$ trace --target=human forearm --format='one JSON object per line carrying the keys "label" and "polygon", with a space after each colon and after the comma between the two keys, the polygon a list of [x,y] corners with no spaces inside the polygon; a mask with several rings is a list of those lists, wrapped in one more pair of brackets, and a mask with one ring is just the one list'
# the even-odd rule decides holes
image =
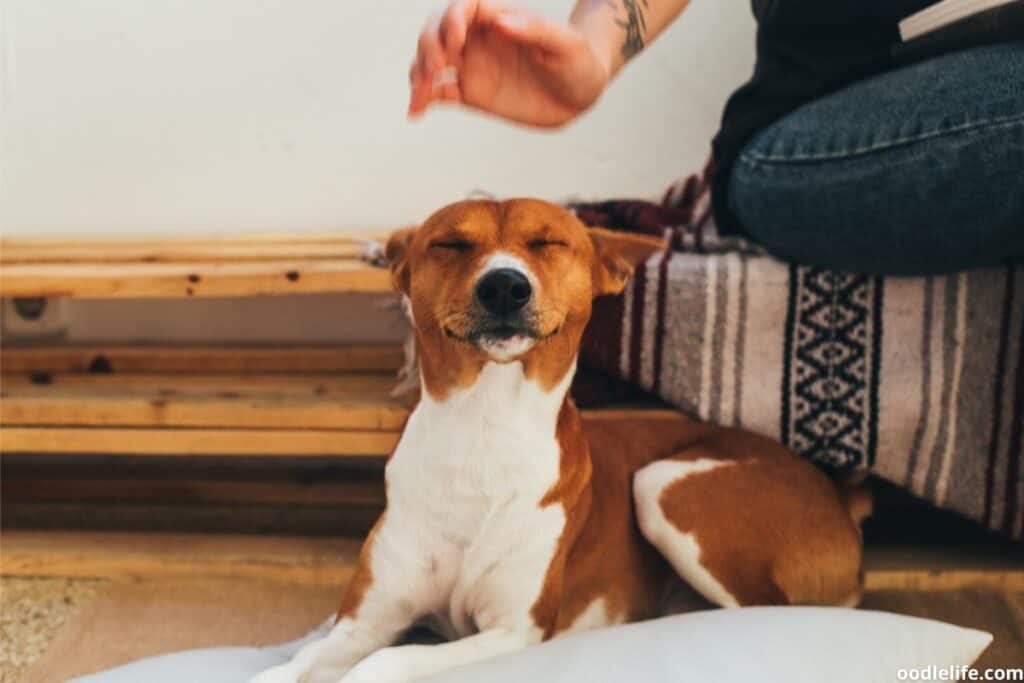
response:
{"label": "human forearm", "polygon": [[611,79],[626,63],[659,35],[679,14],[688,4],[690,0],[578,0],[570,18],[570,23],[586,35],[591,47],[603,62]]}

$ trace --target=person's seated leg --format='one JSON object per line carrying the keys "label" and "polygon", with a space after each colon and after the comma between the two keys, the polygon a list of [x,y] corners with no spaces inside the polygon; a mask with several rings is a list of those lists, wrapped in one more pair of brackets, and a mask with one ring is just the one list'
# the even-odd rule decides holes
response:
{"label": "person's seated leg", "polygon": [[843,270],[898,275],[935,274],[995,264],[1024,256],[1024,43],[1009,43],[957,52],[865,80],[802,107],[761,132],[743,149],[730,178],[729,205],[748,234],[782,259]]}

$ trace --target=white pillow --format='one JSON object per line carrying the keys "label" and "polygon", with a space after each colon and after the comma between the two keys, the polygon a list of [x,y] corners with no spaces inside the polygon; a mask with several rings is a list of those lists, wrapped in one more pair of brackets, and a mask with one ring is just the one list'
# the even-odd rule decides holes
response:
{"label": "white pillow", "polygon": [[183,651],[147,658],[105,671],[74,679],[70,683],[244,683],[260,672],[288,661],[300,648],[310,641],[323,637],[328,632],[324,626],[298,640],[271,647],[217,647]]}
{"label": "white pillow", "polygon": [[467,666],[424,680],[433,683],[600,683],[607,682],[650,683],[826,683],[890,683],[898,680],[899,669],[972,664],[991,642],[992,634],[930,620],[876,611],[809,607],[763,607],[739,609],[702,611],[568,636],[498,659]]}
{"label": "white pillow", "polygon": [[[899,669],[971,665],[992,640],[991,634],[936,621],[881,612],[835,608],[793,607],[765,607],[697,612],[567,636],[512,654],[484,661],[429,678],[430,683],[602,683],[606,681],[637,683],[747,683],[751,681],[797,683],[890,683],[898,680]],[[308,638],[275,648],[215,648],[161,656],[76,680],[80,683],[243,683],[251,676],[289,658]]]}

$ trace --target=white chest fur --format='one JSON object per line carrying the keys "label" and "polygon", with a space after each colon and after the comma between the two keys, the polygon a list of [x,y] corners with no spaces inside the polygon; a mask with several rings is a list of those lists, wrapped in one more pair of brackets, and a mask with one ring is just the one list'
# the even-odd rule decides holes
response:
{"label": "white chest fur", "polygon": [[432,611],[457,637],[497,624],[528,628],[529,608],[536,599],[566,521],[561,505],[540,506],[540,502],[559,478],[560,450],[556,437],[557,418],[573,372],[549,392],[524,377],[522,363],[486,364],[474,385],[436,401],[425,395],[411,416],[387,470],[388,500],[388,543],[405,546],[393,549],[396,555],[421,562],[433,578],[425,589],[433,591],[437,599]]}

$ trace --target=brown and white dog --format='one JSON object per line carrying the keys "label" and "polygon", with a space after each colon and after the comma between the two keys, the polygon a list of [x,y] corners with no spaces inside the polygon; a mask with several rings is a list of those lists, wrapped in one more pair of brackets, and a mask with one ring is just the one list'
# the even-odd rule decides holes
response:
{"label": "brown and white dog", "polygon": [[[386,248],[396,287],[410,299],[424,391],[386,468],[387,508],[365,543],[333,627],[325,637],[306,646],[288,663],[257,676],[258,683],[387,683],[413,680],[460,665],[512,651],[569,632],[654,617],[668,586],[680,577],[709,601],[722,606],[781,604],[850,605],[860,594],[861,535],[847,502],[828,478],[777,442],[752,434],[685,420],[583,420],[567,394],[593,297],[622,291],[633,264],[654,249],[621,248],[613,234],[587,229],[565,209],[538,200],[464,201],[439,210],[418,229],[395,233]],[[426,623],[451,641],[440,645],[392,645],[410,625]]]}

